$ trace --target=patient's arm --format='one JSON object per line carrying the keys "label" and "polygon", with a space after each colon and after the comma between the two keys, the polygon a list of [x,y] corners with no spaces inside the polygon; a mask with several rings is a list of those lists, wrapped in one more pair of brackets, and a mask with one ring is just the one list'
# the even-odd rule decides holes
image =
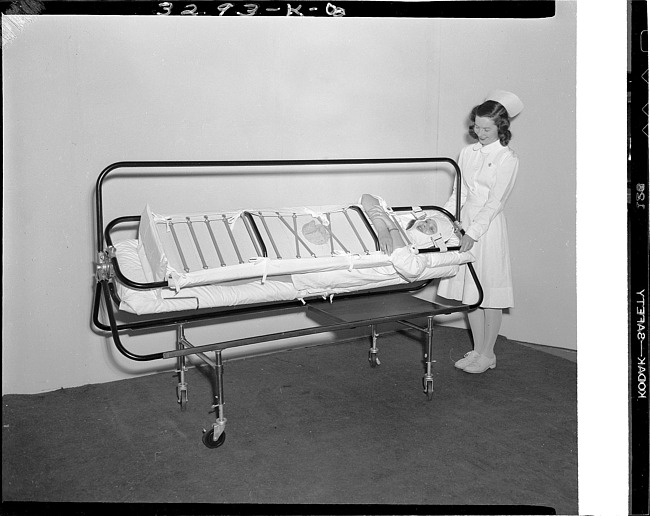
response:
{"label": "patient's arm", "polygon": [[380,245],[380,250],[389,255],[396,249],[408,245],[403,239],[400,230],[393,221],[386,213],[374,196],[364,193],[360,201],[365,212],[368,216],[376,231]]}

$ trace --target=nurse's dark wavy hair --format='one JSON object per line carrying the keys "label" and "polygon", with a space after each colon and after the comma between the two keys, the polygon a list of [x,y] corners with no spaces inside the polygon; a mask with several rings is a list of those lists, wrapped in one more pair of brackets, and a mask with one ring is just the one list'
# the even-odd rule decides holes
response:
{"label": "nurse's dark wavy hair", "polygon": [[474,130],[474,126],[476,117],[482,117],[492,119],[497,127],[499,139],[502,146],[507,146],[512,138],[512,135],[509,129],[510,123],[508,112],[503,105],[495,101],[489,100],[473,108],[470,114],[470,119],[471,123],[469,127],[469,133],[472,138],[478,139]]}

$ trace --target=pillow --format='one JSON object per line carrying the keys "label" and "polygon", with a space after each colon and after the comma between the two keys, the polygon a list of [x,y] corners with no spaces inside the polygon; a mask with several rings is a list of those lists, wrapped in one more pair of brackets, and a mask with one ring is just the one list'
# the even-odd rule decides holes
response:
{"label": "pillow", "polygon": [[[155,227],[154,216],[148,204],[141,215],[138,237],[138,254],[141,260],[147,281],[152,282],[164,281],[166,277],[168,262]],[[147,262],[149,267],[143,265]]]}

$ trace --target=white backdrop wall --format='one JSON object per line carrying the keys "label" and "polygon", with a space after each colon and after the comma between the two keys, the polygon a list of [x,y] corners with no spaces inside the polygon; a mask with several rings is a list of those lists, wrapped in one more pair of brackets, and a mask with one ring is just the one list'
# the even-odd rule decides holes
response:
{"label": "white backdrop wall", "polygon": [[[109,340],[91,330],[90,319],[95,254],[92,192],[97,174],[111,162],[133,160],[301,159],[456,155],[465,141],[467,111],[491,88],[510,88],[521,96],[527,108],[513,125],[513,146],[522,157],[520,179],[508,205],[517,305],[505,319],[502,333],[512,339],[575,349],[575,255],[572,238],[575,219],[575,9],[572,3],[559,2],[557,16],[547,20],[416,20],[287,18],[37,17],[3,48],[4,134],[3,393],[29,393],[113,380],[159,370],[161,366],[136,364],[116,354]],[[340,175],[335,183],[328,175],[273,176],[225,175],[217,185],[172,179],[156,183],[139,178],[116,177],[107,181],[107,217],[138,213],[148,200],[161,211],[182,211],[227,202],[234,205],[307,204],[312,198],[351,203],[365,190],[381,194],[396,204],[445,200],[450,176],[398,176],[384,173],[375,178],[364,174]],[[136,353],[160,349],[161,334],[137,340]],[[242,329],[236,324],[220,328],[220,337],[236,336]],[[278,331],[285,321],[264,320],[263,331]]]}

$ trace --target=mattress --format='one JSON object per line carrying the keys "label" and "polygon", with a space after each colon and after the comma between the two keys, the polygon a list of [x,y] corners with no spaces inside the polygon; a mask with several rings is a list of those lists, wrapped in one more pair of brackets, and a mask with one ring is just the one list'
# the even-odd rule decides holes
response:
{"label": "mattress", "polygon": [[[303,300],[314,297],[331,297],[339,294],[383,287],[406,284],[410,282],[453,276],[457,273],[461,264],[472,260],[471,254],[454,252],[419,254],[413,246],[397,249],[390,257],[384,257],[381,261],[389,264],[375,267],[350,268],[291,274],[276,274],[265,278],[237,279],[217,283],[187,286],[181,289],[173,288],[161,288],[145,290],[132,289],[115,280],[117,293],[121,300],[119,309],[139,315],[242,305],[278,301]],[[139,283],[150,282],[153,275],[148,260],[142,260],[142,246],[140,240],[128,239],[114,244],[116,257],[122,273],[126,278]]]}

